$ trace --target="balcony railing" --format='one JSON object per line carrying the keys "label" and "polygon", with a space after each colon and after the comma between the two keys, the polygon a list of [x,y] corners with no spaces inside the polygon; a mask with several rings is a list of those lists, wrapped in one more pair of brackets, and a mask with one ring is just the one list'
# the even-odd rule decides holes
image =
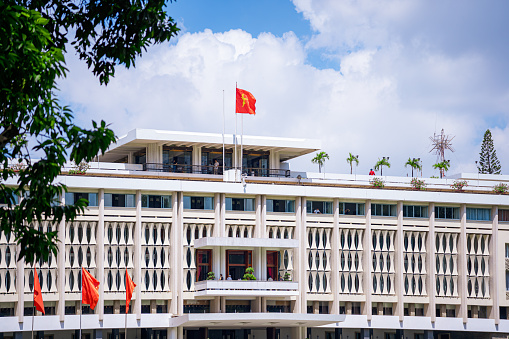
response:
{"label": "balcony railing", "polygon": [[[223,167],[221,166],[217,167],[210,165],[198,165],[176,164],[150,163],[143,163],[143,171],[178,173],[201,174],[223,175]],[[250,167],[243,167],[242,172],[248,176],[263,177],[290,177],[290,170],[282,169],[253,168]],[[235,169],[232,167],[225,167],[225,170]]]}
{"label": "balcony railing", "polygon": [[202,296],[285,296],[298,296],[298,283],[289,281],[254,281],[224,280],[220,281],[216,280],[207,280],[196,282],[195,287],[197,295]]}

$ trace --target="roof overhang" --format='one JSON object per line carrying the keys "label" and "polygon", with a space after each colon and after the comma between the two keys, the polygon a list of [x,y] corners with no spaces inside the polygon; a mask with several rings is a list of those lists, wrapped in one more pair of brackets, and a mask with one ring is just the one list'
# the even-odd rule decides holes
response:
{"label": "roof overhang", "polygon": [[[136,152],[146,148],[148,144],[156,144],[160,146],[191,147],[196,146],[220,149],[223,147],[223,135],[216,133],[200,133],[190,132],[168,131],[145,129],[135,129],[120,137],[100,159],[103,162],[115,162],[131,152]],[[225,148],[230,149],[235,146],[235,138],[238,146],[242,143],[244,150],[267,151],[278,151],[282,162],[284,161],[319,150],[321,147],[321,141],[314,139],[270,137],[258,136],[250,136],[244,135],[241,142],[241,135],[225,134],[224,139]]]}
{"label": "roof overhang", "polygon": [[191,313],[176,317],[170,319],[170,327],[182,326],[187,327],[229,328],[247,328],[286,327],[314,327],[335,324],[344,321],[346,315],[316,314],[290,313]]}
{"label": "roof overhang", "polygon": [[194,241],[194,247],[197,248],[229,247],[232,248],[240,247],[259,248],[298,248],[298,240],[294,239],[261,238],[244,238],[222,237],[203,237]]}

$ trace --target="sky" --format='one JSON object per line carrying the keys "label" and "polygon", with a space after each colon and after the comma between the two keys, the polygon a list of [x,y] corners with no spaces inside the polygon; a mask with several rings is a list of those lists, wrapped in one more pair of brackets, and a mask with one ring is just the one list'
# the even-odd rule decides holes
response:
{"label": "sky", "polygon": [[[424,176],[439,175],[432,167],[438,158],[432,153],[430,137],[442,130],[452,137],[453,151],[445,155],[451,162],[450,173],[475,172],[484,132],[491,130],[503,174],[509,174],[509,23],[505,17],[509,10],[509,2],[502,0],[477,1],[427,0],[357,0],[229,1],[180,0],[168,3],[167,10],[181,29],[179,35],[168,43],[150,47],[136,62],[136,68],[117,67],[115,78],[105,88],[72,52],[67,54],[68,76],[59,83],[61,101],[73,108],[77,124],[90,125],[91,120],[106,120],[118,137],[135,128],[221,133],[223,126],[223,108],[226,116],[226,133],[232,133],[235,128],[234,104],[235,86],[248,90],[256,97],[257,115],[244,117],[244,134],[319,139],[330,158],[325,164],[324,172],[349,173],[348,154],[360,155],[356,173],[367,174],[379,158],[390,157],[391,169],[384,169],[384,175],[409,175],[410,169],[403,166],[408,158],[422,158]],[[290,169],[300,171],[318,171],[317,166],[311,163],[312,154],[291,161]]]}

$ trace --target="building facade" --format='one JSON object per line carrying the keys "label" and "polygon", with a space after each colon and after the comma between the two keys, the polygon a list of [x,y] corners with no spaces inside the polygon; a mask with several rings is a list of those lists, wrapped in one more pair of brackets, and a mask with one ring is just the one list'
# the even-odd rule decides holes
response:
{"label": "building facade", "polygon": [[[373,188],[369,176],[307,173],[290,170],[288,163],[291,159],[320,149],[320,142],[313,140],[254,137],[245,136],[236,146],[230,134],[224,138],[220,135],[146,130],[134,130],[122,138],[83,175],[72,175],[64,171],[58,179],[69,188],[60,198],[62,204],[71,204],[79,198],[89,199],[89,208],[73,222],[63,222],[55,226],[60,238],[58,255],[38,267],[46,313],[32,317],[33,269],[22,262],[16,262],[17,246],[9,234],[0,234],[0,334],[5,338],[30,338],[32,325],[39,338],[77,338],[80,322],[84,338],[126,338],[160,338],[367,338],[380,339],[461,338],[469,336],[480,338],[507,337],[509,328],[509,196],[493,194],[494,184],[509,182],[509,176],[473,175],[463,174],[444,179],[426,179],[427,190],[414,190],[407,177],[384,177],[385,188]],[[85,267],[101,282],[99,302],[95,310],[80,306],[80,267]],[[129,313],[125,316],[125,269],[137,284]],[[468,181],[468,186],[460,192],[449,186],[459,179]],[[247,268],[252,268],[256,280],[243,280]],[[33,227],[50,231],[50,223]],[[234,169],[242,164],[242,176]]]}

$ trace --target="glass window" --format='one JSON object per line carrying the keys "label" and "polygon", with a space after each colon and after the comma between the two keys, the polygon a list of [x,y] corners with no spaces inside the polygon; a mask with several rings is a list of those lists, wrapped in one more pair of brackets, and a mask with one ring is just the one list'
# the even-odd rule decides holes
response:
{"label": "glass window", "polygon": [[293,200],[279,200],[267,199],[267,212],[283,212],[294,213],[295,211],[295,201]]}
{"label": "glass window", "polygon": [[254,211],[254,198],[231,198],[227,197],[225,200],[226,208],[226,210],[235,211]]}
{"label": "glass window", "polygon": [[427,218],[428,216],[428,207],[426,206],[403,205],[403,217],[420,218]]}
{"label": "glass window", "polygon": [[506,291],[509,291],[509,272],[507,269],[506,272]]}
{"label": "glass window", "polygon": [[80,199],[84,199],[88,201],[88,206],[98,206],[98,202],[97,193],[82,193],[68,192],[66,193],[65,194],[65,204],[68,205],[72,205]]}
{"label": "glass window", "polygon": [[363,203],[356,203],[340,202],[339,205],[339,214],[344,215],[364,215],[365,213],[365,204]]}
{"label": "glass window", "polygon": [[306,210],[308,214],[314,213],[317,214],[332,214],[332,202],[324,201],[310,201],[308,200],[306,204]]}
{"label": "glass window", "polygon": [[467,208],[466,211],[466,216],[467,220],[484,221],[489,221],[490,219],[491,209],[485,208]]}
{"label": "glass window", "polygon": [[382,204],[372,204],[371,211],[371,215],[376,216],[389,216],[393,217],[396,216],[396,205]]}
{"label": "glass window", "polygon": [[509,210],[499,209],[499,221],[504,222],[508,222],[509,220]]}
{"label": "glass window", "polygon": [[145,208],[163,208],[167,209],[171,208],[171,196],[163,195],[142,195],[142,207]]}
{"label": "glass window", "polygon": [[133,194],[119,194],[105,193],[104,196],[105,207],[135,207],[135,195]]}
{"label": "glass window", "polygon": [[452,207],[436,206],[435,209],[435,218],[440,219],[459,219],[459,207]]}
{"label": "glass window", "polygon": [[194,209],[209,210],[213,210],[214,208],[214,198],[212,197],[202,197],[188,196],[184,196],[183,199],[184,205],[184,209]]}

